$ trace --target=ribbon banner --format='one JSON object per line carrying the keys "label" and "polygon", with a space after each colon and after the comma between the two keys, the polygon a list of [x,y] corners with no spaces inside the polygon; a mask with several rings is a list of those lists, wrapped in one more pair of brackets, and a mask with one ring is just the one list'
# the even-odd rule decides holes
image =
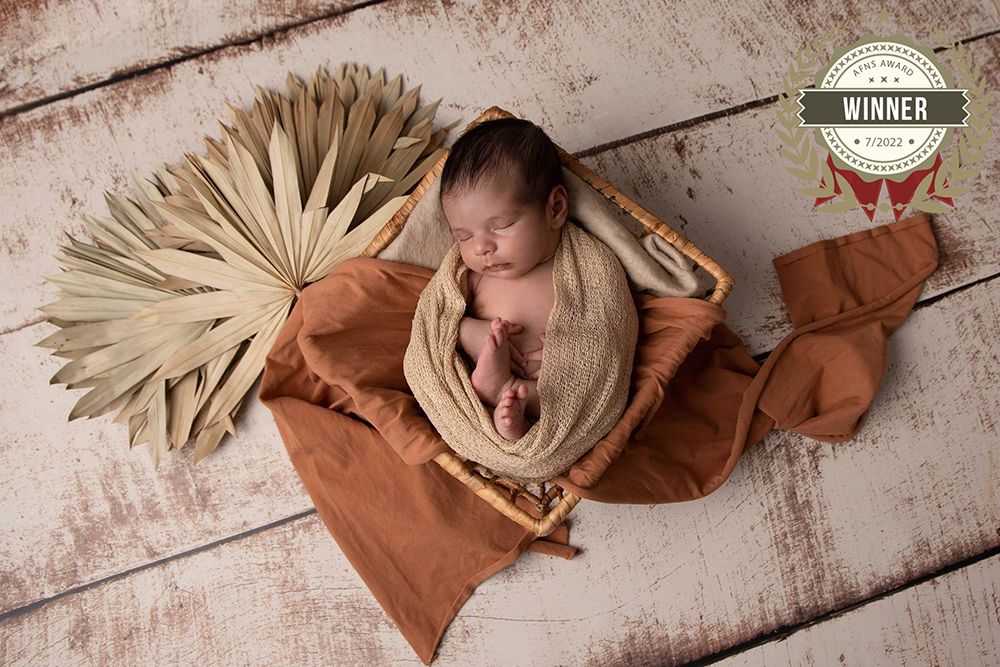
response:
{"label": "ribbon banner", "polygon": [[964,108],[970,101],[966,94],[966,89],[903,89],[890,91],[863,89],[803,89],[799,102],[801,108],[798,114],[802,122],[800,127],[842,127],[846,126],[863,127],[965,127],[969,112]]}

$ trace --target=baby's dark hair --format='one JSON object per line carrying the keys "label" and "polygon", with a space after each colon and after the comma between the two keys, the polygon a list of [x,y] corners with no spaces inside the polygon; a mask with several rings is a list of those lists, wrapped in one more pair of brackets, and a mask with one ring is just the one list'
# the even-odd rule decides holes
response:
{"label": "baby's dark hair", "polygon": [[530,121],[517,118],[501,118],[482,122],[465,131],[455,142],[451,148],[440,176],[440,198],[470,189],[486,178],[506,175],[519,184],[514,200],[522,206],[545,206],[551,191],[556,185],[565,185],[558,151],[554,143],[542,129]]}

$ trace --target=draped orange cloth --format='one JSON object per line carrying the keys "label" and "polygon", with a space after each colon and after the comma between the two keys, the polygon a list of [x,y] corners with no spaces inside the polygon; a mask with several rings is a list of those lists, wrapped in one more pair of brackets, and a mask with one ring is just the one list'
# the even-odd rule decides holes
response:
{"label": "draped orange cloth", "polygon": [[[448,626],[477,585],[530,550],[570,559],[576,553],[565,525],[540,540],[495,510],[431,460],[446,447],[407,388],[402,363],[416,302],[434,272],[423,267],[359,256],[346,261],[302,293],[267,358],[258,397],[271,410],[291,460],[324,523],[363,581],[422,661],[429,665]],[[749,354],[742,340],[724,324],[725,309],[700,299],[632,293],[641,321],[629,402],[624,415],[612,431],[556,481],[571,492],[591,501],[644,504],[692,500],[710,494],[727,479],[740,456],[773,429],[790,429],[819,441],[836,442],[852,438],[864,419],[885,370],[887,339],[909,315],[925,281],[938,265],[937,246],[928,215],[922,213],[900,221],[813,243],[773,259],[793,329],[759,365]]]}

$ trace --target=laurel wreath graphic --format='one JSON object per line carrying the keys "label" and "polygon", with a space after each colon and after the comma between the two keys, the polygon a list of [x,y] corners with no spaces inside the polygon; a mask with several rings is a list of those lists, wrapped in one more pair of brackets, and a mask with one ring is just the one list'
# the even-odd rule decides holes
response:
{"label": "laurel wreath graphic", "polygon": [[[832,197],[835,193],[835,178],[841,178],[832,172],[825,159],[821,159],[810,138],[809,128],[800,127],[797,113],[799,89],[807,86],[814,78],[819,56],[827,51],[827,45],[841,34],[836,28],[819,36],[798,53],[794,62],[789,65],[788,73],[784,80],[784,93],[779,93],[778,106],[776,110],[777,119],[781,127],[776,127],[777,134],[786,147],[781,150],[781,154],[798,168],[786,167],[790,174],[808,183],[810,187],[800,188],[801,192],[811,197]],[[825,206],[822,210],[828,212],[837,212],[850,210],[861,207],[849,186],[842,182],[840,189],[844,196],[844,200]],[[822,176],[824,185],[816,186]]]}
{"label": "laurel wreath graphic", "polygon": [[[838,26],[816,37],[799,52],[784,78],[784,90],[778,97],[776,132],[784,145],[780,153],[794,166],[785,166],[789,173],[808,184],[800,189],[803,194],[816,198],[834,197],[837,184],[843,198],[839,201],[825,204],[820,210],[826,213],[840,213],[863,207],[842,177],[831,170],[825,159],[821,159],[812,141],[810,128],[800,127],[797,114],[799,90],[812,84],[820,55],[826,54],[831,43],[841,41],[844,29]],[[953,69],[956,76],[955,86],[968,88],[968,125],[954,143],[955,149],[951,150],[938,169],[934,196],[948,198],[967,193],[969,188],[958,184],[974,178],[981,172],[975,165],[984,157],[991,132],[992,106],[990,98],[985,89],[985,78],[979,66],[973,63],[970,49],[955,39],[938,39],[954,54]],[[909,204],[915,209],[933,213],[944,213],[952,208],[928,195],[934,174],[930,173],[917,187]],[[865,205],[866,210],[891,210],[893,205],[883,200],[877,207],[872,204]],[[896,204],[897,210],[904,208],[906,204]],[[817,186],[821,178],[823,185]]]}
{"label": "laurel wreath graphic", "polygon": [[[952,65],[958,86],[968,88],[966,95],[970,100],[966,108],[969,113],[966,127],[954,143],[955,147],[942,162],[938,170],[937,183],[948,186],[935,186],[935,195],[948,198],[968,193],[969,188],[957,184],[975,178],[981,171],[975,165],[986,155],[986,145],[990,138],[993,113],[989,95],[985,89],[985,78],[979,65],[973,63],[970,48],[954,40],[950,46],[955,56]],[[915,190],[912,204],[916,209],[932,213],[942,213],[948,211],[950,207],[929,197],[927,193],[930,186],[931,174]]]}

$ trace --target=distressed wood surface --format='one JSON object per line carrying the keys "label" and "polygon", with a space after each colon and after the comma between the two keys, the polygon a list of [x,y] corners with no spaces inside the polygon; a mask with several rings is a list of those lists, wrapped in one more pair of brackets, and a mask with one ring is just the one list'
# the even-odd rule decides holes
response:
{"label": "distressed wood surface", "polygon": [[[994,362],[1000,327],[1000,281],[977,284],[917,310],[894,337],[885,383],[858,438],[844,444],[815,443],[785,431],[773,435],[747,453],[725,486],[704,499],[678,504],[644,505],[581,504],[571,517],[573,541],[584,548],[571,562],[529,552],[479,586],[445,634],[434,665],[571,664],[601,666],[611,664],[658,665],[690,661],[848,607],[1000,546],[1000,514],[995,415],[1000,414],[1000,375]],[[210,664],[420,664],[313,514],[99,582],[2,620],[6,655],[12,664],[83,663],[174,664],[203,660]],[[890,644],[942,631],[934,617],[915,615],[910,624],[884,623],[878,627]],[[937,605],[978,593],[975,582],[938,591]],[[996,627],[985,620],[967,630],[970,643]]]}
{"label": "distressed wood surface", "polygon": [[100,3],[73,0],[56,3],[0,2],[0,43],[4,46],[0,72],[0,115],[12,113],[154,67],[192,57],[230,45],[258,40],[269,34],[348,10],[360,3],[343,0],[243,2],[203,1],[193,5],[186,3],[152,3],[132,2]]}
{"label": "distressed wood surface", "polygon": [[906,588],[893,595],[882,597],[839,615],[714,663],[726,667],[742,665],[766,665],[886,664],[989,666],[1000,664],[1000,556],[994,556]]}
{"label": "distressed wood surface", "polygon": [[[827,17],[804,5],[782,12],[760,1],[717,14],[666,7],[624,10],[613,3],[474,11],[470,4],[394,2],[373,5],[243,45],[230,46],[1,119],[0,208],[8,216],[0,230],[0,276],[7,287],[0,318],[6,377],[18,390],[0,398],[0,420],[9,436],[0,445],[0,573],[2,662],[59,662],[96,655],[129,662],[191,650],[218,661],[238,661],[245,630],[262,642],[258,657],[328,662],[332,644],[345,664],[416,660],[316,519],[266,409],[252,401],[237,421],[239,437],[194,467],[188,450],[152,471],[144,447],[128,453],[124,428],[105,419],[64,422],[81,393],[46,384],[63,362],[30,345],[52,331],[34,308],[53,299],[41,276],[59,270],[53,254],[65,231],[85,237],[79,213],[105,214],[101,191],[128,193],[128,173],[180,162],[183,152],[202,152],[201,135],[218,136],[216,118],[226,118],[223,100],[249,105],[253,83],[279,88],[288,69],[307,77],[317,64],[369,63],[422,88],[424,102],[442,97],[441,124],[497,104],[542,124],[560,144],[708,251],[738,278],[727,321],[758,354],[791,331],[769,259],[806,243],[870,226],[860,211],[834,217],[810,210],[778,152],[772,101],[788,63],[806,40],[838,22],[856,25],[855,5]],[[639,665],[709,655],[788,623],[799,623],[879,593],[889,580],[900,582],[997,545],[997,505],[976,505],[997,486],[996,377],[996,280],[958,291],[917,311],[889,346],[894,356],[864,434],[850,443],[823,446],[787,433],[771,436],[742,462],[727,485],[701,502],[643,508],[585,503],[573,513],[573,541],[587,550],[568,563],[531,553],[481,586],[447,633],[439,655],[455,662],[541,655],[575,664],[612,662],[631,655]],[[1000,274],[995,206],[996,132],[979,180],[951,213],[936,218],[943,264],[926,284],[922,300]],[[198,32],[202,41],[152,35],[146,53],[108,66],[77,50],[73,76],[34,66],[45,90],[56,91],[151,66],[179,44],[209,44],[210,32]],[[967,38],[995,31],[1000,20],[991,2],[940,5],[910,2],[907,10],[926,21],[943,20]],[[1000,35],[990,35],[969,44],[993,91],[1000,82]],[[218,596],[214,576],[184,600],[170,586],[184,567],[213,572],[237,592]],[[213,622],[150,639],[147,619],[183,612],[184,623],[196,623],[194,611]],[[272,28],[267,8],[232,26],[241,36]],[[885,559],[870,552],[886,545],[879,530],[895,530]],[[881,496],[883,480],[893,480],[895,505]],[[826,560],[829,545],[836,545],[839,560]]]}
{"label": "distressed wood surface", "polygon": [[[68,590],[312,510],[313,506],[293,468],[269,411],[258,400],[249,401],[236,420],[238,439],[231,439],[197,465],[191,463],[190,446],[180,454],[165,457],[157,471],[152,468],[145,443],[130,451],[124,426],[112,423],[110,417],[66,422],[66,416],[82,391],[71,392],[48,384],[48,378],[58,369],[60,360],[39,356],[37,325],[0,336],[0,354],[5,360],[7,381],[20,390],[0,396],[0,413],[6,436],[0,445],[0,506],[4,507],[0,531],[0,589],[2,613]],[[259,380],[249,390],[256,396]]]}
{"label": "distressed wood surface", "polygon": [[[9,88],[0,92],[0,113],[55,96],[66,95],[139,70],[209,50],[218,50],[221,63],[241,57],[226,47],[253,41],[250,50],[265,50],[276,57],[260,74],[267,78],[291,56],[299,63],[320,62],[336,51],[370,63],[374,54],[392,67],[426,73],[425,80],[432,87],[470,85],[447,96],[452,101],[489,94],[526,103],[533,117],[546,110],[555,118],[576,118],[586,136],[594,131],[612,141],[641,130],[623,131],[622,121],[642,124],[649,129],[776,93],[780,76],[804,41],[836,24],[850,25],[878,7],[856,0],[837,5],[835,12],[823,13],[810,3],[771,4],[759,0],[708,10],[693,0],[680,3],[652,0],[628,3],[515,1],[483,3],[472,0],[392,0],[358,8],[360,0],[317,0],[288,3],[241,1],[196,3],[90,3],[74,0],[54,4],[4,3],[0,8],[0,41],[4,46],[2,80]],[[954,30],[959,37],[994,31],[1000,20],[995,4],[987,0],[952,3],[910,0],[901,15]],[[664,81],[676,87],[666,106],[661,92]],[[555,96],[568,100],[562,109],[551,107]]]}
{"label": "distressed wood surface", "polygon": [[[309,24],[266,41],[229,47],[0,120],[0,148],[7,158],[0,166],[4,191],[0,203],[11,219],[0,230],[0,278],[9,289],[0,309],[0,332],[42,320],[36,308],[46,302],[51,291],[41,278],[59,269],[53,251],[67,233],[84,235],[81,212],[104,214],[103,191],[129,193],[131,170],[147,175],[162,164],[181,164],[184,151],[203,152],[202,135],[218,136],[217,119],[228,119],[225,101],[249,107],[255,84],[282,90],[288,70],[306,78],[324,63],[334,68],[343,60],[385,66],[389,78],[403,72],[405,86],[420,84],[427,101],[443,98],[439,116],[443,125],[461,117],[466,123],[494,103],[543,125],[571,153],[717,113],[734,114],[740,107],[778,94],[786,68],[807,41],[838,23],[856,26],[858,10],[851,5],[836,15],[817,14],[811,4],[797,5],[792,13],[759,0],[716,15],[701,10],[627,9],[616,3],[538,5],[521,2],[492,13],[467,7],[392,1]],[[992,3],[983,0],[961,5],[914,1],[909,10],[930,24],[942,20],[965,38],[1000,28],[1000,16]],[[722,142],[728,161],[754,150],[769,157],[770,176],[791,191],[794,179],[786,173],[775,135],[746,137],[759,145]],[[995,90],[997,37],[974,43],[976,62],[992,68],[990,83]],[[770,203],[772,216],[808,210],[800,193]],[[975,248],[983,241],[976,236],[961,239]],[[630,26],[628,30],[607,30],[608,25]],[[729,167],[721,175],[740,177]]]}
{"label": "distressed wood surface", "polygon": [[[3,602],[4,610],[29,603],[38,597],[37,582],[43,579],[59,590],[135,566],[146,558],[172,552],[169,539],[151,551],[131,538],[136,531],[154,541],[165,532],[210,542],[248,527],[240,513],[224,509],[260,485],[284,490],[270,498],[251,493],[248,505],[273,520],[269,507],[286,507],[290,515],[310,507],[284,454],[269,412],[252,401],[241,412],[237,440],[228,437],[220,450],[198,465],[190,464],[190,446],[179,456],[169,456],[158,474],[149,467],[145,444],[129,454],[125,429],[106,418],[68,423],[64,419],[83,392],[47,384],[64,361],[31,346],[54,328],[42,322],[0,336],[0,343],[23,391],[7,399],[10,428],[23,442],[44,443],[49,457],[21,457],[15,443],[2,450],[13,463],[0,476],[10,483],[0,497],[12,500],[19,485],[25,486],[19,502],[39,506],[49,534],[38,533],[30,513],[23,524],[13,520],[16,533],[56,545],[44,555],[33,550],[34,541],[19,541],[4,555],[12,569]],[[780,214],[777,203],[760,197],[760,186],[741,171],[774,149],[772,104],[698,126],[637,141],[582,158],[585,162],[707,250],[737,278],[737,288],[726,302],[729,325],[743,336],[753,354],[769,350],[792,328],[780,299],[780,291],[770,258],[813,240],[865,227],[861,222],[846,223],[842,217],[812,212],[789,218]],[[926,284],[922,299],[999,271],[998,240],[983,212],[969,207],[935,219],[942,246],[942,265]],[[784,210],[809,210],[791,182],[772,187]],[[16,416],[26,414],[38,405],[50,405],[53,419],[41,430],[33,420],[19,424]],[[755,153],[733,156],[727,147],[733,136],[755,137]],[[137,511],[126,521],[116,506],[169,507],[158,521],[151,521],[147,511]],[[209,489],[225,495],[219,505],[202,505],[196,489]],[[89,530],[77,540],[66,540],[75,515]],[[77,542],[115,544],[114,548],[90,555]],[[102,489],[83,509],[77,501],[79,489]],[[1000,194],[983,176],[972,191]],[[75,554],[76,569],[67,572],[61,565],[69,554]],[[698,173],[694,198],[686,195],[685,184],[695,179]],[[20,570],[14,566],[34,553],[30,567]],[[953,240],[965,236],[979,240],[962,246]],[[127,480],[122,500],[114,480]],[[79,447],[95,448],[82,456]],[[988,39],[1000,46],[1000,35]],[[238,461],[252,459],[245,468]]]}

